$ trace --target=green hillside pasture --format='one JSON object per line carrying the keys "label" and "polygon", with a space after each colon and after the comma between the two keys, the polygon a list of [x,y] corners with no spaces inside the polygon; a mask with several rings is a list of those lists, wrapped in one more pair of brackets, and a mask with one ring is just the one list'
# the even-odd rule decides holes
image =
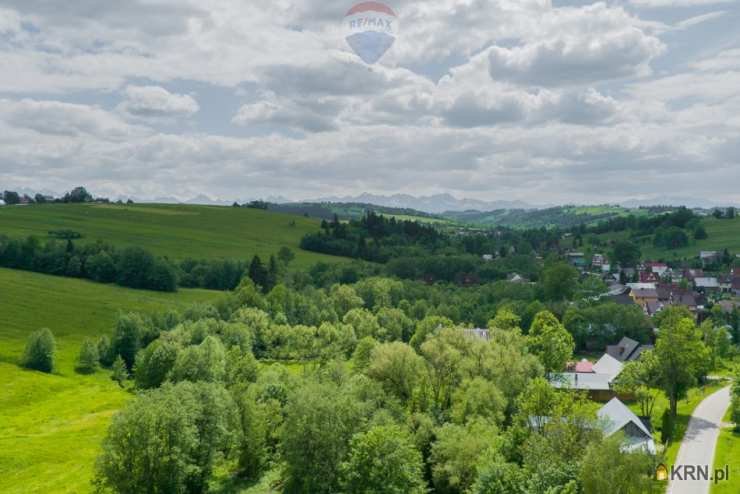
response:
{"label": "green hillside pasture", "polygon": [[[703,240],[695,240],[691,237],[689,246],[673,250],[658,248],[653,245],[653,234],[641,238],[640,245],[643,260],[654,260],[663,259],[667,261],[675,259],[693,258],[698,257],[700,251],[721,251],[727,248],[732,255],[740,253],[740,217],[733,220],[718,220],[714,218],[704,218],[703,222],[708,234],[708,238]],[[623,231],[621,232],[613,232],[597,235],[586,235],[586,242],[589,237],[597,238],[607,246],[596,250],[609,251],[611,243],[618,240],[625,240],[629,238],[629,232]],[[572,246],[573,238],[565,245]]]}
{"label": "green hillside pasture", "polygon": [[296,255],[294,266],[305,267],[320,261],[335,262],[341,258],[299,250],[299,242],[305,234],[316,232],[320,227],[320,221],[298,216],[246,208],[180,205],[113,205],[47,204],[41,205],[6,207],[0,208],[0,233],[16,236],[35,235],[46,238],[52,230],[72,230],[83,234],[82,242],[102,240],[121,246],[140,246],[160,255],[175,259],[193,258],[198,259],[235,259],[248,260],[256,253],[265,260],[284,246],[291,248]]}
{"label": "green hillside pasture", "polygon": [[[202,290],[184,290],[171,294],[133,290],[72,279],[53,277],[27,272],[0,269],[0,411],[0,492],[9,494],[90,492],[93,468],[100,444],[111,417],[131,395],[123,391],[111,380],[107,371],[100,371],[93,375],[83,376],[74,372],[75,361],[82,339],[111,333],[117,313],[121,310],[152,311],[215,300],[221,293]],[[51,375],[21,369],[17,364],[23,350],[27,334],[42,327],[49,327],[55,333],[58,349],[57,370]]]}
{"label": "green hillside pasture", "polygon": [[700,251],[721,251],[727,248],[733,255],[740,252],[740,216],[732,220],[718,220],[714,218],[705,218],[703,221],[708,234],[708,238],[703,240],[697,240],[691,239],[688,247],[672,250],[660,249],[651,245],[643,247],[643,257],[648,258],[656,258],[661,257],[667,260],[674,258],[685,258],[698,257]]}

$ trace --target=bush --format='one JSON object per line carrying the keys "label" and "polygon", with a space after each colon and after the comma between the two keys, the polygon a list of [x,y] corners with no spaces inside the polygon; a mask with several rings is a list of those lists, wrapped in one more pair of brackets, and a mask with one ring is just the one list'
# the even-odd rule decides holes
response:
{"label": "bush", "polygon": [[30,369],[48,373],[52,372],[54,368],[56,345],[54,337],[52,333],[49,329],[45,328],[30,334],[22,361],[22,366]]}
{"label": "bush", "polygon": [[129,378],[129,374],[124,361],[119,354],[116,358],[112,366],[112,372],[111,379],[117,382],[123,389],[125,381]]}
{"label": "bush", "polygon": [[163,384],[176,361],[178,353],[178,348],[173,344],[159,340],[156,340],[146,348],[137,354],[134,369],[136,387],[143,389],[157,388]]}
{"label": "bush", "polygon": [[229,453],[239,438],[237,409],[227,391],[218,385],[182,383],[177,385],[168,385],[140,396],[114,417],[102,446],[102,451],[97,463],[96,483],[100,491],[124,493],[152,493],[193,494],[207,491],[207,482],[211,475],[214,462],[220,453]]}
{"label": "bush", "polygon": [[97,345],[92,339],[85,339],[82,344],[79,355],[76,369],[82,373],[92,373],[96,371],[99,365],[100,356]]}
{"label": "bush", "polygon": [[674,418],[671,413],[670,409],[666,409],[663,414],[662,419],[661,436],[661,440],[664,444],[668,444],[672,441],[675,424],[674,422]]}

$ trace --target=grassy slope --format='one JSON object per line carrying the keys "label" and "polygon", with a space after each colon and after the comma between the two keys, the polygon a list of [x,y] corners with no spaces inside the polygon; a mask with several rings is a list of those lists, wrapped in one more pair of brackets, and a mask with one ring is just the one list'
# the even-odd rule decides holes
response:
{"label": "grassy slope", "polygon": [[187,257],[198,258],[214,258],[248,259],[256,253],[264,258],[277,253],[281,246],[289,246],[296,254],[295,266],[303,267],[319,261],[336,261],[340,258],[298,250],[299,242],[305,234],[319,230],[319,221],[298,216],[244,208],[179,205],[80,205],[51,204],[19,207],[0,207],[0,232],[12,235],[33,235],[46,236],[50,230],[70,229],[83,233],[85,241],[104,240],[119,245],[136,245],[144,247],[158,254],[180,259]]}
{"label": "grassy slope", "polygon": [[[728,465],[730,466],[730,472],[729,479],[711,487],[711,494],[735,494],[740,492],[740,433],[736,432],[735,433],[731,427],[721,430],[716,449],[713,470],[721,469]],[[732,422],[731,417],[732,409],[730,406],[723,418],[723,422],[728,424]]]}
{"label": "grassy slope", "polygon": [[711,491],[712,494],[737,494],[740,490],[740,433],[734,431],[730,428],[721,430],[715,455],[714,469],[723,469],[726,465],[730,465],[730,470],[729,479],[712,486]]}
{"label": "grassy slope", "polygon": [[[709,237],[704,240],[690,240],[690,245],[681,249],[671,250],[657,248],[652,245],[652,236],[648,237],[648,242],[640,245],[644,259],[663,259],[667,260],[698,257],[700,251],[720,251],[727,248],[731,254],[740,253],[740,217],[733,220],[718,220],[714,218],[705,218],[703,221]],[[607,243],[613,240],[620,240],[628,237],[627,231],[597,235],[601,240]]]}
{"label": "grassy slope", "polygon": [[[130,397],[112,382],[104,370],[90,376],[77,375],[73,369],[80,342],[86,337],[110,332],[118,310],[152,311],[199,301],[214,300],[220,293],[198,290],[182,290],[175,294],[138,291],[70,279],[54,277],[25,272],[0,269],[0,424],[0,492],[9,494],[62,492],[71,493],[88,492],[95,458],[110,417]],[[51,375],[23,370],[16,365],[22,353],[26,334],[41,327],[49,327],[56,334],[58,347],[58,370]]]}
{"label": "grassy slope", "polygon": [[699,252],[703,250],[711,250],[720,251],[727,248],[732,254],[740,252],[740,216],[732,220],[718,220],[714,218],[707,218],[702,221],[705,226],[709,237],[704,240],[691,240],[689,246],[684,248],[673,250],[658,249],[651,245],[643,247],[643,252],[644,256],[653,257],[662,257],[669,259],[674,257],[681,258],[698,256]]}

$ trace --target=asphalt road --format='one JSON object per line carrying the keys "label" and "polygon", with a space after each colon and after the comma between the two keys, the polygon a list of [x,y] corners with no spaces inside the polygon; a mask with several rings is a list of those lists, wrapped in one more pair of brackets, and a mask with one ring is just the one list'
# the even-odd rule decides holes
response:
{"label": "asphalt road", "polygon": [[690,421],[677,456],[676,462],[674,466],[677,470],[678,476],[673,476],[669,481],[668,494],[706,494],[710,493],[711,480],[699,478],[703,475],[691,474],[691,467],[708,467],[709,476],[713,475],[713,468],[715,450],[723,417],[730,404],[730,387],[726,387],[708,397],[697,406]]}

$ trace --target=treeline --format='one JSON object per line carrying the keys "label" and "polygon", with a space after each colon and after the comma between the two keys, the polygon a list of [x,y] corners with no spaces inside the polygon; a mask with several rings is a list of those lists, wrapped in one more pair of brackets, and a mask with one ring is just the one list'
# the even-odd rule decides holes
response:
{"label": "treeline", "polygon": [[109,199],[100,197],[96,198],[87,191],[85,187],[77,187],[66,193],[61,197],[50,196],[38,193],[32,197],[26,194],[20,194],[15,191],[11,191],[7,190],[0,194],[0,198],[8,205],[26,204],[65,203],[79,203],[100,202],[105,203],[110,202]]}
{"label": "treeline", "polygon": [[21,239],[13,239],[0,234],[0,267],[25,270],[53,275],[87,279],[102,283],[114,283],[125,287],[170,292],[176,291],[178,286],[186,288],[201,288],[217,290],[234,290],[242,279],[246,274],[265,291],[271,290],[277,282],[280,274],[294,256],[288,249],[282,250],[278,258],[272,255],[267,265],[263,264],[259,256],[254,256],[251,262],[227,260],[200,260],[188,259],[178,262],[156,256],[141,247],[119,248],[101,241],[79,245],[73,242],[71,232],[63,232],[67,241],[53,239],[43,242],[37,237],[31,236]]}
{"label": "treeline", "polygon": [[542,228],[537,230],[518,231],[502,228],[486,232],[461,231],[456,234],[443,232],[430,225],[425,225],[415,221],[400,221],[369,211],[362,219],[341,223],[336,216],[331,222],[322,222],[321,232],[304,236],[300,246],[304,249],[328,254],[344,256],[386,264],[383,273],[405,279],[451,282],[470,285],[503,279],[513,271],[531,280],[537,280],[541,268],[535,256],[559,250],[560,232]]}
{"label": "treeline", "polygon": [[686,228],[691,222],[695,222],[701,220],[693,212],[685,207],[681,207],[672,212],[653,216],[642,216],[630,215],[617,217],[602,221],[593,226],[583,224],[578,227],[573,229],[573,233],[593,233],[600,234],[612,232],[619,232],[627,230],[631,230],[639,234],[648,234],[661,227],[671,227]]}
{"label": "treeline", "polygon": [[351,220],[346,223],[340,222],[336,214],[331,222],[322,220],[321,231],[314,234],[308,234],[301,240],[301,248],[315,252],[355,258],[376,262],[386,262],[400,251],[411,249],[415,247],[426,250],[433,249],[438,242],[445,242],[444,236],[435,228],[415,221],[397,220],[393,217],[389,218],[369,211],[359,220]]}
{"label": "treeline", "polygon": [[[377,278],[320,290],[308,287],[301,290],[279,285],[265,296],[248,280],[216,306],[196,306],[182,314],[168,313],[149,318],[130,314],[120,317],[111,340],[100,340],[100,356],[121,363],[141,394],[113,419],[96,466],[96,484],[116,492],[159,490],[181,493],[201,493],[219,470],[233,472],[241,478],[255,480],[270,470],[285,493],[347,493],[388,492],[454,494],[597,492],[604,494],[649,491],[657,459],[640,452],[626,453],[619,436],[605,438],[596,420],[596,405],[579,393],[554,390],[544,377],[547,372],[559,371],[573,358],[574,340],[560,320],[541,306],[533,313],[527,330],[508,289],[522,289],[499,284],[490,296],[490,341],[469,336],[455,322],[435,312],[437,306],[456,303],[457,289]],[[709,371],[709,355],[690,316],[670,310],[661,322],[661,336],[650,368],[641,369],[674,403],[684,395],[673,391],[687,389]],[[301,373],[290,372],[280,364],[264,365],[260,357],[310,361]],[[669,365],[680,354],[684,367],[678,377]],[[577,318],[599,317],[585,312]],[[530,296],[519,293],[526,305]],[[609,475],[618,467],[620,476]]]}

